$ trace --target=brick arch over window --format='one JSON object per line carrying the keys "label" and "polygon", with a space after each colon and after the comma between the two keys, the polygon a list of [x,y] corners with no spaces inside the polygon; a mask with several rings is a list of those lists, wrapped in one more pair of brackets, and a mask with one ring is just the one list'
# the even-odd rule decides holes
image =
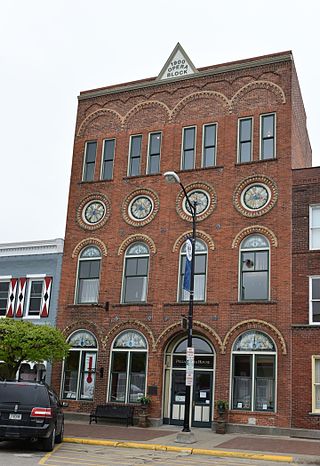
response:
{"label": "brick arch over window", "polygon": [[89,114],[80,124],[77,134],[78,137],[83,136],[84,133],[87,128],[92,121],[101,116],[105,116],[109,114],[111,114],[116,117],[119,121],[119,124],[122,125],[123,119],[119,113],[114,110],[108,109],[99,109]]}
{"label": "brick arch over window", "polygon": [[238,335],[244,331],[252,329],[261,330],[274,336],[275,336],[280,348],[283,355],[287,355],[287,349],[286,345],[285,340],[281,332],[273,325],[265,321],[257,319],[251,319],[240,322],[231,328],[227,333],[223,341],[222,348],[222,353],[225,354],[227,346],[232,344]]}
{"label": "brick arch over window", "polygon": [[88,320],[79,320],[73,323],[72,323],[66,327],[62,330],[63,335],[67,338],[73,333],[78,330],[85,330],[90,332],[94,335],[97,340],[98,345],[98,349],[102,348],[103,346],[103,342],[104,334],[101,330],[100,327],[95,324],[95,323]]}
{"label": "brick arch over window", "polygon": [[[176,252],[179,251],[182,245],[186,240],[192,236],[192,230],[190,230],[180,235],[173,245],[172,252]],[[197,230],[196,234],[197,238],[203,240],[207,245],[210,250],[214,250],[215,249],[214,242],[211,236],[203,231],[201,230]]]}
{"label": "brick arch over window", "polygon": [[154,242],[149,236],[142,234],[133,234],[135,235],[131,235],[122,242],[118,250],[118,256],[122,255],[129,245],[134,242],[141,241],[146,243],[149,247],[150,251],[154,254],[157,252],[156,247]]}
{"label": "brick arch over window", "polygon": [[150,108],[150,109],[154,108],[157,110],[161,110],[165,113],[166,117],[166,121],[168,121],[170,116],[170,111],[166,104],[160,101],[145,101],[147,102],[143,102],[136,105],[131,109],[126,114],[123,119],[122,125],[125,126],[132,117],[137,113],[142,110],[146,108]]}
{"label": "brick arch over window", "polygon": [[[155,343],[155,350],[158,351],[163,350],[172,338],[180,333],[181,334],[181,322],[177,322],[164,329],[157,339]],[[221,338],[214,329],[200,321],[194,320],[193,323],[193,329],[198,330],[201,334],[209,339],[213,340],[221,353],[223,347]]]}
{"label": "brick arch over window", "polygon": [[76,258],[79,254],[81,250],[85,247],[90,245],[94,245],[98,247],[103,255],[106,256],[107,254],[107,248],[106,246],[100,239],[96,238],[88,238],[81,241],[81,242],[77,244],[72,253],[72,258]]}
{"label": "brick arch over window", "polygon": [[128,320],[118,323],[107,333],[103,340],[103,348],[106,349],[110,346],[115,337],[122,332],[126,330],[134,330],[138,331],[144,335],[148,342],[149,350],[155,351],[155,338],[153,333],[149,326],[138,320],[134,319],[128,319]]}
{"label": "brick arch over window", "polygon": [[247,236],[252,234],[257,233],[261,234],[267,237],[272,245],[272,246],[277,247],[278,245],[278,241],[276,236],[271,229],[268,228],[264,226],[258,225],[252,225],[241,230],[234,239],[232,243],[232,247],[233,249],[239,247],[240,244],[243,239]]}
{"label": "brick arch over window", "polygon": [[219,100],[225,108],[227,113],[229,109],[231,103],[227,97],[223,94],[219,92],[213,91],[200,91],[191,94],[185,97],[179,101],[173,109],[171,113],[170,120],[174,120],[180,112],[187,104],[196,100],[202,99],[206,99],[210,98],[215,100]]}
{"label": "brick arch over window", "polygon": [[271,92],[275,95],[277,99],[280,104],[286,104],[286,99],[285,94],[282,88],[276,84],[272,82],[264,80],[259,81],[254,81],[249,83],[245,85],[236,92],[231,99],[231,110],[250,92],[259,89],[264,89]]}

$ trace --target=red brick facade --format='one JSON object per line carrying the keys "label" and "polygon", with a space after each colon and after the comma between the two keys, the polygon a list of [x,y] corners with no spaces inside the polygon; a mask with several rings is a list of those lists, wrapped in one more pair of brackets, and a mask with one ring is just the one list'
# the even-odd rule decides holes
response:
{"label": "red brick facade", "polygon": [[[204,189],[211,195],[211,209],[197,223],[198,237],[207,245],[206,301],[194,305],[194,334],[204,338],[213,348],[215,362],[210,403],[215,399],[227,399],[232,403],[232,348],[238,336],[251,329],[264,333],[273,341],[276,349],[275,380],[275,406],[272,410],[230,409],[229,422],[280,427],[300,426],[315,427],[305,413],[304,407],[295,405],[298,385],[292,382],[292,323],[306,323],[305,297],[293,295],[302,306],[292,306],[292,270],[297,271],[292,260],[292,168],[303,168],[311,165],[311,153],[305,121],[305,114],[291,53],[287,52],[268,56],[200,69],[198,73],[179,79],[157,80],[156,78],[80,93],[76,127],[60,295],[59,326],[67,336],[80,329],[90,331],[98,341],[97,374],[93,401],[70,400],[69,410],[87,412],[96,404],[108,401],[110,358],[114,338],[126,329],[138,331],[146,338],[148,346],[147,387],[156,387],[157,395],[152,395],[151,418],[161,421],[168,416],[169,408],[164,406],[170,398],[170,379],[165,379],[164,354],[172,340],[187,334],[181,327],[181,314],[186,314],[188,303],[177,303],[179,252],[192,226],[181,206],[182,195],[179,185],[167,185],[162,174],[170,170],[176,171],[185,187]],[[261,234],[270,243],[269,280],[269,294],[266,300],[239,300],[239,249],[243,240],[253,234]],[[148,247],[150,252],[146,303],[121,304],[124,258],[127,248],[136,241],[143,241]],[[87,245],[96,245],[102,254],[97,304],[74,304],[79,256]],[[241,193],[252,183],[261,183],[268,187],[271,200],[268,208],[248,211],[242,207]],[[275,158],[260,161],[261,115],[275,114]],[[152,221],[137,223],[126,212],[135,193],[149,193],[155,204]],[[252,162],[237,163],[238,120],[252,117]],[[216,155],[215,167],[202,168],[203,124],[217,124]],[[182,128],[196,126],[195,169],[181,170]],[[104,221],[92,228],[82,220],[82,210],[88,199],[103,199],[108,211]],[[162,132],[160,173],[147,175],[148,134],[152,132]],[[115,138],[114,170],[112,180],[102,181],[100,176],[103,141],[107,138]],[[140,176],[127,176],[130,139],[131,135],[142,135]],[[82,182],[85,150],[87,141],[97,141],[97,147],[93,181]],[[57,387],[60,383],[61,367],[57,366],[54,375]],[[302,340],[296,327],[293,332],[293,342]],[[317,330],[313,329],[309,332],[315,340]],[[298,378],[303,382],[302,372]],[[213,419],[213,409],[209,421]]]}

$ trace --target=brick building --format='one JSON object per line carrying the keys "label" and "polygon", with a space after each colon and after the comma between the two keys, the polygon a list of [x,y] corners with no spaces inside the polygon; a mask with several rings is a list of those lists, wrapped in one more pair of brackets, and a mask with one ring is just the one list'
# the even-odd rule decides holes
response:
{"label": "brick building", "polygon": [[292,310],[292,200],[293,170],[311,166],[311,151],[306,126],[306,117],[292,55],[287,52],[197,69],[178,43],[158,77],[82,92],[79,97],[70,188],[58,322],[73,347],[64,364],[56,367],[55,382],[72,411],[89,412],[97,402],[136,403],[141,395],[148,394],[152,397],[150,412],[153,423],[182,424],[184,412],[186,331],[181,327],[181,315],[187,314],[189,295],[182,287],[186,252],[185,243],[192,230],[192,218],[180,185],[166,185],[163,173],[170,170],[177,172],[191,199],[197,200],[197,234],[195,272],[195,296],[193,329],[195,354],[194,384],[192,388],[191,418],[193,426],[210,426],[214,416],[214,400],[223,399],[230,401],[229,422],[235,424],[281,427],[299,426],[302,412],[292,414],[293,376],[292,324],[298,322]]}

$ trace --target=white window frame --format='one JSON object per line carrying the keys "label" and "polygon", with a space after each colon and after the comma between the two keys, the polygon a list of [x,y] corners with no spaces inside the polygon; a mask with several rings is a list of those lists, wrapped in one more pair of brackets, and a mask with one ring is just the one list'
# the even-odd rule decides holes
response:
{"label": "white window frame", "polygon": [[11,274],[10,276],[0,276],[0,282],[8,282],[9,284],[8,292],[7,297],[6,311],[4,315],[0,315],[0,319],[2,318],[6,318],[6,315],[8,308],[9,293],[10,289],[10,282],[12,278]]}
{"label": "white window frame", "polygon": [[313,279],[318,279],[320,282],[320,275],[315,275],[317,276],[309,276],[309,324],[312,325],[320,325],[320,322],[314,322],[313,319],[313,307],[312,305],[313,301],[319,301],[320,303],[320,299],[314,300],[312,300],[312,283]]}
{"label": "white window frame", "polygon": [[[120,303],[125,304],[134,305],[138,305],[141,303],[147,303],[148,301],[149,282],[150,262],[150,249],[148,245],[142,240],[137,239],[139,240],[135,241],[128,246],[125,251],[124,255],[122,275],[122,283],[121,290]],[[141,301],[127,302],[124,300],[125,296],[125,281],[126,275],[125,277],[126,267],[126,259],[129,258],[139,258],[141,257],[147,257],[148,259],[147,284],[146,282],[146,297],[145,301]],[[126,254],[135,243],[140,243],[144,244],[147,248],[149,252],[144,254],[128,255]]]}
{"label": "white window frame", "polygon": [[[116,138],[114,137],[108,137],[103,140],[102,150],[101,157],[100,179],[102,181],[111,181],[114,177],[114,167],[116,148]],[[104,155],[105,145],[106,141],[110,141],[113,140],[114,142],[113,160],[112,163],[112,177],[107,179],[103,178],[104,164]]]}
{"label": "white window frame", "polygon": [[[237,163],[242,164],[249,163],[253,161],[253,145],[254,125],[254,120],[253,116],[249,116],[245,117],[242,117],[238,119],[237,139]],[[244,120],[251,120],[251,143],[250,160],[248,161],[241,161],[240,158],[240,122]]]}
{"label": "white window frame", "polygon": [[[212,168],[216,166],[217,165],[216,160],[217,162],[217,140],[218,128],[218,124],[215,122],[211,123],[207,123],[203,125],[202,132],[202,154],[201,167],[204,168]],[[214,164],[209,166],[204,166],[204,162],[205,136],[205,128],[209,126],[215,126],[215,133],[214,150],[215,148],[214,155]]]}
{"label": "white window frame", "polygon": [[312,210],[315,209],[319,209],[320,211],[320,204],[314,204],[309,206],[309,250],[320,250],[320,248],[317,248],[313,247],[312,240],[312,234],[314,230],[319,232],[319,236],[320,234],[320,226],[318,227],[313,227],[312,224]]}
{"label": "white window frame", "polygon": [[[160,131],[153,131],[148,134],[148,142],[147,153],[147,157],[146,174],[150,175],[155,174],[159,174],[160,172],[161,160],[161,156],[162,142],[163,136],[162,131],[158,130]],[[154,173],[149,173],[150,159],[150,146],[151,136],[155,134],[160,134],[160,142],[159,161],[159,171]]]}
{"label": "white window frame", "polygon": [[[194,169],[196,164],[196,156],[197,136],[197,126],[195,125],[191,125],[182,128],[181,150],[181,156],[180,169],[184,171]],[[187,169],[183,167],[184,159],[184,148],[185,130],[190,128],[194,128],[195,131],[194,136],[194,155],[193,166],[191,169]]]}
{"label": "white window frame", "polygon": [[[142,160],[142,149],[143,137],[142,133],[136,133],[138,134],[134,134],[130,135],[129,148],[128,156],[127,169],[127,175],[128,177],[132,177],[141,176]],[[139,173],[138,175],[134,175],[130,174],[131,160],[131,155],[132,139],[137,136],[141,137],[140,156]]]}
{"label": "white window frame", "polygon": [[[43,299],[45,282],[44,279],[46,275],[44,274],[35,275],[33,274],[29,274],[31,275],[26,275],[27,281],[26,303],[25,307],[25,311],[23,315],[23,318],[30,319],[40,319],[41,315],[41,312],[43,304]],[[37,315],[29,315],[29,311],[31,294],[31,290],[32,284],[35,281],[41,281],[42,283],[42,288],[40,306],[39,314]]]}
{"label": "white window frame", "polygon": [[320,382],[316,383],[315,380],[315,373],[316,361],[319,360],[320,360],[320,355],[313,355],[312,358],[312,413],[319,414],[320,414],[320,408],[316,408],[316,389],[315,391],[316,386],[320,386]]}
{"label": "white window frame", "polygon": [[[271,112],[269,113],[265,113],[260,115],[260,131],[259,138],[260,142],[259,147],[259,159],[265,161],[272,160],[276,159],[277,156],[276,151],[276,129],[277,125],[276,114],[275,112]],[[273,150],[274,154],[272,158],[262,158],[262,140],[263,142],[262,134],[262,130],[263,126],[262,123],[263,117],[269,116],[273,115],[274,119],[274,127],[273,146]]]}
{"label": "white window frame", "polygon": [[[96,140],[89,140],[85,142],[85,144],[83,156],[83,160],[82,177],[82,182],[90,182],[94,181],[94,177],[96,166],[97,159],[98,141]],[[94,166],[93,175],[93,179],[91,180],[84,180],[84,176],[86,167],[86,165],[87,147],[89,143],[96,143],[96,152]]]}
{"label": "white window frame", "polygon": [[[116,335],[112,343],[110,353],[109,362],[108,379],[107,386],[106,401],[112,403],[111,396],[111,381],[113,358],[113,352],[129,352],[127,353],[135,352],[139,352],[146,353],[146,361],[145,384],[145,396],[147,392],[148,382],[148,372],[149,352],[149,348],[148,341],[144,334],[138,330],[131,328],[129,328]],[[140,334],[146,342],[146,349],[138,348],[124,348],[122,349],[118,348],[114,348],[114,344],[118,337],[122,334],[131,331]],[[130,364],[132,355],[128,354],[126,374],[126,399],[125,403],[133,404],[128,401],[129,393],[129,389],[131,369]]]}
{"label": "white window frame", "polygon": [[[99,301],[101,276],[102,258],[102,254],[100,248],[94,244],[88,244],[82,248],[78,256],[77,261],[77,269],[75,286],[74,295],[74,304],[77,305],[86,305],[97,304]],[[93,303],[79,303],[78,301],[79,285],[79,277],[80,261],[91,260],[100,260],[99,279],[99,283],[97,297],[97,301]],[[86,249],[90,247],[93,247],[99,250],[100,254],[100,258],[98,259],[87,258],[81,259],[81,255],[84,251]]]}

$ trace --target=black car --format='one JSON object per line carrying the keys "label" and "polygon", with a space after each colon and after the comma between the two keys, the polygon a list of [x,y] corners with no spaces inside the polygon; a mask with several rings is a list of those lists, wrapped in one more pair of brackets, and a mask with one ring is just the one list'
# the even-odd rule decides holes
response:
{"label": "black car", "polygon": [[39,441],[41,446],[44,451],[52,451],[55,443],[61,443],[63,439],[64,429],[64,417],[62,409],[65,405],[60,402],[57,396],[51,388],[42,383],[0,381],[0,440],[30,439]]}

